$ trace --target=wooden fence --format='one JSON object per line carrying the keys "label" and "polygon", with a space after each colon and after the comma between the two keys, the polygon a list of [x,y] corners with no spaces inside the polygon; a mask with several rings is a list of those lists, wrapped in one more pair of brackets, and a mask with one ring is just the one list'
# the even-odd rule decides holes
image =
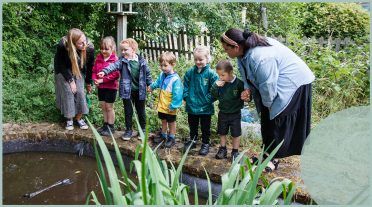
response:
{"label": "wooden fence", "polygon": [[133,31],[133,38],[139,41],[141,48],[143,54],[147,60],[158,60],[158,58],[162,52],[168,51],[172,52],[178,57],[182,55],[186,57],[187,59],[192,60],[192,52],[196,45],[203,45],[208,46],[212,49],[211,45],[211,41],[212,37],[205,32],[201,35],[197,36],[187,36],[185,32],[181,30],[178,34],[169,34],[163,38],[158,38],[154,40],[150,40],[149,38],[145,36],[143,30],[137,29]]}
{"label": "wooden fence", "polygon": [[[140,41],[140,48],[145,58],[148,60],[156,61],[162,52],[169,51],[173,52],[177,57],[181,56],[181,55],[185,56],[188,60],[192,60],[192,52],[196,45],[204,45],[210,47],[212,54],[213,54],[214,49],[211,45],[211,41],[213,38],[206,31],[202,35],[196,36],[187,36],[185,32],[181,30],[178,34],[170,34],[162,39],[158,38],[151,40],[147,37],[141,29],[137,29],[133,31],[133,38]],[[313,44],[318,44],[322,46],[331,46],[336,52],[347,46],[355,43],[349,38],[345,38],[327,39],[321,38],[317,39],[313,38],[307,38],[305,37],[300,40],[305,44],[310,46]],[[281,36],[277,37],[271,37],[276,39],[286,45],[291,44],[291,40]]]}

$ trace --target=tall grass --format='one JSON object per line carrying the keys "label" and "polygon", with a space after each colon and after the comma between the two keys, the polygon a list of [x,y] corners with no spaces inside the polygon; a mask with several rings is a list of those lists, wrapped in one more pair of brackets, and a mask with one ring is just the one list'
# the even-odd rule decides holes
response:
{"label": "tall grass", "polygon": [[[108,149],[103,140],[88,119],[88,122],[93,131],[94,137],[94,148],[98,166],[98,173],[100,182],[104,197],[104,201],[98,201],[96,194],[92,191],[87,197],[86,204],[92,203],[99,204],[103,203],[110,205],[190,205],[189,199],[190,187],[180,182],[180,177],[182,173],[182,168],[185,162],[189,149],[187,149],[180,162],[177,168],[171,163],[169,168],[166,161],[159,159],[154,151],[148,146],[148,135],[140,131],[142,142],[137,151],[136,159],[132,161],[138,178],[137,184],[128,177],[119,148],[114,138],[112,137],[114,148],[120,171],[120,178],[116,173],[114,165]],[[206,175],[208,182],[208,196],[207,205],[240,205],[261,204],[270,205],[278,203],[278,197],[282,195],[285,204],[290,204],[295,190],[295,184],[287,179],[273,179],[269,185],[265,186],[260,186],[258,182],[263,170],[270,160],[275,154],[281,145],[280,143],[273,151],[267,159],[262,159],[263,152],[258,160],[264,160],[252,166],[249,159],[244,155],[245,151],[241,153],[237,159],[233,162],[229,171],[222,176],[222,190],[214,202],[212,198],[212,192],[210,180],[206,170]],[[194,183],[195,190],[194,192],[195,200],[194,198],[195,205],[199,205],[198,196],[198,192]],[[99,151],[101,152],[109,179],[106,179],[103,163],[100,157]],[[137,125],[139,125],[138,119],[135,115]],[[137,156],[141,151],[141,159]]]}

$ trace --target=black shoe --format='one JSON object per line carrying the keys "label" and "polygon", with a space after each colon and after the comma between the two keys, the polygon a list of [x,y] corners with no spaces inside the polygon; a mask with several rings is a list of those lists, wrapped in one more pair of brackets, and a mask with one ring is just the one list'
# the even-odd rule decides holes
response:
{"label": "black shoe", "polygon": [[208,144],[202,143],[201,147],[199,151],[199,155],[203,155],[204,156],[208,154],[209,152],[210,144]]}
{"label": "black shoe", "polygon": [[272,168],[268,166],[267,165],[264,169],[264,172],[271,172],[278,169],[278,166],[280,162],[280,160],[276,160],[274,159],[269,162],[269,163],[271,162],[274,166],[274,168]]}
{"label": "black shoe", "polygon": [[108,125],[105,126],[107,127],[100,132],[98,133],[102,136],[111,136],[110,132],[110,130],[113,135],[115,133],[115,129],[113,125],[112,126]]}
{"label": "black shoe", "polygon": [[186,142],[185,141],[184,148],[185,152],[189,147],[191,144],[191,146],[190,150],[196,148],[196,142],[198,141],[194,140],[190,140]]}
{"label": "black shoe", "polygon": [[110,136],[109,127],[107,127],[105,128],[98,133],[102,136]]}
{"label": "black shoe", "polygon": [[108,125],[106,130],[103,132],[102,131],[103,136],[111,136],[110,132],[110,130],[113,135],[115,132],[115,128],[112,124],[112,126]]}
{"label": "black shoe", "polygon": [[97,129],[97,132],[100,133],[107,128],[107,123],[103,123],[105,124],[101,127]]}
{"label": "black shoe", "polygon": [[219,147],[218,151],[215,157],[217,159],[227,159],[227,148],[225,147]]}
{"label": "black shoe", "polygon": [[166,148],[170,148],[175,145],[175,138],[167,138],[167,139],[163,146]]}
{"label": "black shoe", "polygon": [[107,129],[105,128],[109,125],[108,124],[107,122],[104,122],[102,126],[103,127],[98,128],[97,131],[99,133],[105,129]]}
{"label": "black shoe", "polygon": [[122,136],[122,139],[126,141],[130,140],[132,136],[132,130],[126,130]]}
{"label": "black shoe", "polygon": [[154,144],[158,144],[162,142],[162,141],[166,141],[166,137],[165,137],[161,135],[159,136],[157,136],[152,139],[152,141]]}
{"label": "black shoe", "polygon": [[108,127],[110,128],[112,134],[114,134],[116,130],[115,129],[114,125]]}
{"label": "black shoe", "polygon": [[231,152],[231,159],[232,163],[239,155],[239,152],[237,151],[235,152]]}

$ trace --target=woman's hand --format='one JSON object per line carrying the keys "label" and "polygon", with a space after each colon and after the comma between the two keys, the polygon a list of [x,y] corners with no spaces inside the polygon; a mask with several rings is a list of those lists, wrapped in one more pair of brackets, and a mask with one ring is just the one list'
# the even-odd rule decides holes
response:
{"label": "woman's hand", "polygon": [[103,83],[103,79],[97,79],[95,80],[94,81],[95,85],[97,86],[102,83]]}
{"label": "woman's hand", "polygon": [[90,84],[86,84],[86,89],[89,94],[92,92],[92,85]]}
{"label": "woman's hand", "polygon": [[72,93],[75,94],[77,91],[77,89],[75,81],[74,80],[69,83]]}
{"label": "woman's hand", "polygon": [[251,95],[251,93],[250,89],[245,89],[241,94],[241,100],[246,101],[244,102],[248,102],[252,99],[250,99]]}
{"label": "woman's hand", "polygon": [[225,83],[225,81],[218,80],[217,79],[216,84],[218,87],[223,87]]}

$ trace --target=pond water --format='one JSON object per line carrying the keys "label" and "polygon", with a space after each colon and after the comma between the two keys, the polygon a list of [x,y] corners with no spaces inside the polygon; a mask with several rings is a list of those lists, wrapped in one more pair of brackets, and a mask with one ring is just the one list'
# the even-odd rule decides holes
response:
{"label": "pond water", "polygon": [[[22,205],[37,204],[65,205],[72,204],[85,204],[87,195],[93,190],[101,202],[104,201],[97,175],[97,165],[95,159],[88,157],[79,157],[75,154],[55,152],[24,152],[18,153],[7,154],[3,156],[3,204],[24,204]],[[34,197],[30,198],[23,197],[27,193],[31,193],[40,190],[68,177],[74,183],[67,185],[60,185],[43,192]],[[207,199],[199,198],[199,204],[205,204]],[[137,181],[134,175],[130,175],[131,180],[135,182]],[[193,203],[194,198],[190,194],[189,199]]]}
{"label": "pond water", "polygon": [[[87,196],[93,190],[102,201],[103,196],[101,192],[99,183],[96,172],[97,167],[96,160],[88,157],[79,157],[75,154],[52,152],[26,152],[9,154],[3,156],[3,204],[84,204]],[[44,188],[68,177],[73,183],[69,185],[59,186],[50,189],[32,198],[27,198],[23,197],[24,194],[34,192]]]}

